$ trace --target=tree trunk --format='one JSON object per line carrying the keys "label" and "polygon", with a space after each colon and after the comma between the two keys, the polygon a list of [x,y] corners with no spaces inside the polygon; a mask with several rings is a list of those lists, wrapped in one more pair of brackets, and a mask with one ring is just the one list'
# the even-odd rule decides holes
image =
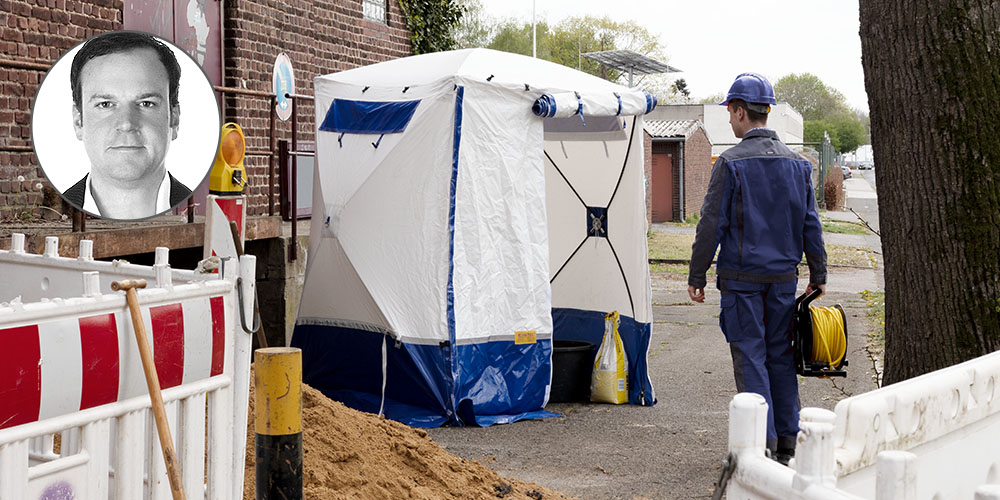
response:
{"label": "tree trunk", "polygon": [[885,383],[889,384],[993,352],[1000,347],[1000,125],[1000,0],[860,0],[860,27],[866,87],[869,99],[886,280],[886,324]]}

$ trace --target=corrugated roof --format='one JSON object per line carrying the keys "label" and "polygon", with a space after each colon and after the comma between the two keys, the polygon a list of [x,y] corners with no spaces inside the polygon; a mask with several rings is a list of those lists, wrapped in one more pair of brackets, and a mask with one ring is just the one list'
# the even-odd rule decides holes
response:
{"label": "corrugated roof", "polygon": [[698,129],[703,127],[699,120],[649,120],[644,122],[644,130],[654,138],[681,138],[688,139]]}

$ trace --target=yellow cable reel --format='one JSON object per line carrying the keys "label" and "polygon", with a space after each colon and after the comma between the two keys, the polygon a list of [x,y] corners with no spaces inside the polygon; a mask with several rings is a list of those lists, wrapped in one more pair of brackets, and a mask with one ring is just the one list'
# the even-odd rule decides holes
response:
{"label": "yellow cable reel", "polygon": [[796,300],[794,348],[795,352],[796,372],[801,375],[824,378],[832,376],[846,377],[846,371],[841,369],[849,363],[846,358],[847,340],[846,313],[841,305],[827,306],[815,306],[810,303],[822,293],[817,290],[808,297],[804,294]]}

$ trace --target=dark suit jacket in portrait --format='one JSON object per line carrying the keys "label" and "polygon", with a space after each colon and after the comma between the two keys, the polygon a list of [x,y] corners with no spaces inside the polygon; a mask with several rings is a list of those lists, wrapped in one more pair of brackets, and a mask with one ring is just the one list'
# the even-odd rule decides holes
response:
{"label": "dark suit jacket in portrait", "polygon": [[[79,181],[62,193],[63,197],[77,208],[82,210],[83,208],[86,196],[87,174]],[[182,202],[191,195],[192,191],[187,187],[177,180],[168,172],[170,185],[169,202],[172,207],[176,206]]]}

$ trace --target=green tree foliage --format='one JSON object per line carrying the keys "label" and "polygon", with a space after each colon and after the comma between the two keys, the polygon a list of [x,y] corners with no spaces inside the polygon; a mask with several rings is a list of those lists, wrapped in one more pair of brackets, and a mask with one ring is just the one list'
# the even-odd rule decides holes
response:
{"label": "green tree foliage", "polygon": [[778,100],[787,102],[801,114],[804,121],[823,120],[833,115],[851,112],[843,95],[838,91],[827,86],[815,75],[808,73],[785,75],[774,84],[775,94]]}
{"label": "green tree foliage", "polygon": [[824,131],[829,133],[833,145],[838,153],[846,153],[856,150],[858,146],[870,142],[867,114],[850,109],[842,93],[824,84],[816,75],[808,73],[787,75],[776,82],[774,86],[776,97],[779,101],[785,101],[802,114],[803,120],[804,138],[805,142],[822,142]]}
{"label": "green tree foliage", "polygon": [[463,16],[463,8],[453,0],[399,0],[399,4],[406,20],[407,27],[410,32],[410,38],[413,54],[419,54],[455,49],[455,31]]}
{"label": "green tree foliage", "polygon": [[700,100],[700,103],[705,104],[717,104],[724,101],[726,97],[726,93],[721,92],[714,94],[710,95]]}
{"label": "green tree foliage", "polygon": [[455,25],[452,34],[455,41],[455,48],[475,48],[488,46],[496,31],[495,21],[486,13],[480,0],[456,0],[457,5],[463,12],[460,22]]}
{"label": "green tree foliage", "polygon": [[803,122],[803,140],[807,142],[822,142],[824,132],[829,133],[832,144],[837,153],[847,153],[855,150],[861,145],[866,143],[867,133],[865,125],[853,114],[840,114],[821,120],[811,120]]}
{"label": "green tree foliage", "polygon": [[676,80],[672,86],[672,88],[676,93],[684,96],[685,98],[690,97],[690,90],[688,87],[685,79],[681,78],[681,79]]}
{"label": "green tree foliage", "polygon": [[[584,53],[606,50],[630,50],[661,61],[667,60],[659,37],[633,21],[615,21],[608,17],[583,16],[567,18],[554,25],[539,21],[536,26],[536,51],[539,58],[565,65],[610,80],[625,83],[626,76],[619,71],[607,68],[583,56]],[[483,14],[479,0],[459,0],[466,13],[455,29],[455,38],[459,48],[485,47],[497,50],[527,55],[532,55],[532,27],[530,21],[513,18],[494,20]],[[634,82],[652,93],[670,94],[670,83],[654,75],[635,77]]]}

